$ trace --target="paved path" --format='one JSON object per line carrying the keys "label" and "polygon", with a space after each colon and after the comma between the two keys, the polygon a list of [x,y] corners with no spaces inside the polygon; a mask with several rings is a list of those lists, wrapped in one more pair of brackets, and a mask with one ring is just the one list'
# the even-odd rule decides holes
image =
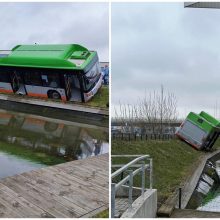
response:
{"label": "paved path", "polygon": [[81,104],[71,103],[70,102],[64,103],[59,101],[54,101],[47,99],[46,100],[42,99],[38,99],[31,97],[32,98],[29,97],[14,95],[0,94],[0,100],[7,101],[11,101],[25,104],[38,105],[36,106],[51,107],[61,109],[74,111],[81,112],[89,113],[94,114],[104,115],[108,116],[109,115],[109,111],[107,109],[97,108]]}
{"label": "paved path", "polygon": [[170,217],[173,218],[220,218],[220,211],[219,213],[217,212],[210,212],[200,211],[188,209],[175,209]]}
{"label": "paved path", "polygon": [[[121,216],[129,207],[129,201],[128,197],[116,197],[115,202],[115,217],[117,218]],[[133,197],[133,203],[137,198],[138,197]]]}
{"label": "paved path", "polygon": [[125,211],[126,210],[127,210],[129,206],[128,199],[129,198],[116,198],[115,203],[115,208],[116,206],[115,213],[115,217],[120,217]]}
{"label": "paved path", "polygon": [[52,166],[6,178],[0,180],[0,217],[12,217],[16,218],[21,217],[25,218],[46,217],[51,217],[68,218],[91,217],[100,212],[108,208],[109,204],[109,183],[109,155],[107,154],[102,155],[81,160],[74,161]]}

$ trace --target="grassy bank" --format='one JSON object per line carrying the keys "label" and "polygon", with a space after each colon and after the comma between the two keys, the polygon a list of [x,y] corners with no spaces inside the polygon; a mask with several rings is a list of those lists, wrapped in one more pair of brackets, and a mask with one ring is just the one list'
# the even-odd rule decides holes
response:
{"label": "grassy bank", "polygon": [[[205,152],[197,151],[188,145],[183,142],[178,140],[162,141],[157,141],[134,141],[130,142],[126,141],[112,141],[112,154],[149,154],[153,159],[153,187],[158,189],[158,199],[159,203],[164,202],[180,184],[190,172],[193,163]],[[139,185],[138,180],[135,184]]]}
{"label": "grassy bank", "polygon": [[90,101],[85,104],[89,106],[96,107],[107,108],[107,104],[109,104],[109,87],[107,86],[102,86],[102,87],[97,93]]}
{"label": "grassy bank", "polygon": [[35,162],[46,165],[55,165],[61,163],[66,162],[64,158],[60,158],[41,152],[33,151],[35,150],[31,149],[21,146],[19,146],[15,144],[11,144],[3,142],[0,141],[0,151],[3,152],[16,156],[20,158],[25,159],[29,161]]}

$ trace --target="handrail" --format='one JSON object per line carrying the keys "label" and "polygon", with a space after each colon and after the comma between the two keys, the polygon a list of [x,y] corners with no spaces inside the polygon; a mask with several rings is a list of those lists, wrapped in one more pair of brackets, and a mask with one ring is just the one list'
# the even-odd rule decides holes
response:
{"label": "handrail", "polygon": [[[129,176],[128,174],[125,178],[118,183],[117,183],[115,187],[116,189],[116,190],[125,183],[129,180]],[[142,167],[139,168],[132,172],[133,177],[137,175],[141,170],[142,172],[143,166],[142,164]],[[148,165],[144,165],[144,169],[148,167]]]}
{"label": "handrail", "polygon": [[[152,189],[152,166],[153,168],[152,159],[149,155],[112,155],[112,158],[120,158],[118,157],[125,158],[134,158],[133,160],[126,164],[120,164],[112,165],[112,168],[119,168],[119,169],[112,173],[111,176],[112,180],[119,175],[122,174],[122,178],[120,182],[116,183],[112,181],[111,188],[111,217],[114,218],[115,216],[115,199],[116,193],[119,188],[123,186],[127,186],[129,190],[128,193],[129,204],[130,208],[132,205],[132,201],[133,181],[133,177],[140,173],[142,174],[141,180],[142,179],[141,183],[142,187],[141,188],[141,193],[143,197],[145,190],[145,172],[149,167],[150,172],[149,176],[150,182],[150,189]],[[125,177],[123,179],[123,173],[127,170],[129,174]],[[144,163],[149,160],[148,164]],[[125,185],[125,184],[129,184],[130,185]],[[133,171],[132,169],[128,168],[133,168]]]}
{"label": "handrail", "polygon": [[[149,155],[145,155],[143,156],[144,155],[140,156],[137,158],[133,160],[127,164],[116,171],[112,174],[111,173],[111,178],[114,178],[126,170],[132,165],[138,162],[139,161],[143,161],[144,159],[148,159],[149,157]],[[124,157],[128,155],[123,155],[125,156],[121,156]]]}

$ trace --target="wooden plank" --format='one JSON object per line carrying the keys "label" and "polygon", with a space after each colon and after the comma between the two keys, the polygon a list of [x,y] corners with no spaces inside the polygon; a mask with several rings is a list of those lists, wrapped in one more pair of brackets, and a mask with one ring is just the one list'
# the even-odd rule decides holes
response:
{"label": "wooden plank", "polygon": [[90,217],[98,213],[98,212],[108,208],[109,198],[108,188],[109,174],[108,167],[109,155],[100,155],[102,156],[93,157],[83,160],[75,161],[44,168],[5,178],[0,181],[0,217],[51,217],[68,218]]}
{"label": "wooden plank", "polygon": [[[41,171],[34,171],[33,174],[28,173],[23,175],[35,180],[37,182],[41,181],[39,182],[43,183],[45,181],[50,184],[50,183],[55,184],[59,184],[59,188],[62,187],[66,187],[66,190],[72,187],[73,187],[75,191],[75,187],[78,187],[77,192],[82,191],[82,194],[85,194],[87,197],[90,193],[91,195],[91,190],[101,197],[108,197],[108,183],[106,179],[106,183],[105,187],[102,187],[96,184],[94,184],[90,182],[82,180],[77,176],[78,177],[68,175],[62,172],[63,171],[56,172],[52,172],[49,170],[44,170],[43,172]],[[106,193],[106,195],[102,195],[104,194],[103,191],[107,192]],[[101,195],[101,196],[99,195],[100,193]]]}
{"label": "wooden plank", "polygon": [[80,187],[74,183],[71,186],[71,184],[63,186],[62,185],[57,183],[59,181],[53,182],[52,185],[48,179],[41,178],[37,178],[32,175],[28,176],[28,174],[23,174],[23,176],[27,177],[27,181],[40,188],[53,194],[64,198],[73,203],[75,202],[88,211],[96,208],[103,204],[100,197],[96,198],[92,193],[88,194],[90,192],[86,192]]}
{"label": "wooden plank", "polygon": [[10,218],[20,218],[23,216],[21,216],[12,209],[11,209],[5,205],[0,202],[0,218],[6,218],[10,216]]}
{"label": "wooden plank", "polygon": [[57,201],[62,200],[64,199],[61,197],[57,197],[50,193],[37,189],[24,181],[19,177],[21,176],[17,176],[15,177],[9,177],[5,179],[3,179],[2,183],[6,185],[20,195],[35,205],[43,209],[47,212],[56,217],[64,218],[69,217],[77,217],[79,216],[75,211],[70,205],[68,201],[62,201],[62,204]]}
{"label": "wooden plank", "polygon": [[[96,161],[97,163],[101,163],[101,165],[108,166],[109,157],[108,155],[110,154],[103,154],[105,155],[94,156],[96,157],[91,157],[86,159],[74,161],[69,162],[53,166],[56,167],[60,167],[64,168],[65,167],[71,167],[72,165],[77,167],[77,166],[81,167],[80,166],[88,167],[89,170],[90,167],[86,166],[92,163],[94,162],[92,161]],[[97,168],[97,165],[96,166]]]}
{"label": "wooden plank", "polygon": [[61,170],[66,173],[71,175],[78,174],[80,174],[82,177],[82,173],[84,177],[91,177],[93,180],[94,176],[100,177],[98,178],[103,179],[105,180],[109,178],[109,173],[108,166],[97,167],[97,165],[95,166],[91,166],[93,165],[89,164],[86,166],[76,166],[62,167],[51,167],[47,168],[50,170],[51,169],[56,170],[54,169]]}
{"label": "wooden plank", "polygon": [[34,209],[30,209],[26,206],[25,206],[17,200],[12,197],[5,192],[0,189],[0,203],[3,204],[12,210],[16,212],[18,218],[19,217],[26,217],[26,216],[28,212],[28,217],[41,217],[41,212],[35,212]]}
{"label": "wooden plank", "polygon": [[103,205],[103,206],[97,209],[93,210],[90,212],[89,212],[82,216],[79,217],[81,218],[88,218],[92,216],[94,216],[101,212],[109,209],[109,207],[105,205]]}
{"label": "wooden plank", "polygon": [[160,217],[170,217],[175,207],[176,197],[176,195],[173,195],[171,196],[166,200],[164,204],[163,203],[159,209],[158,208],[157,215]]}
{"label": "wooden plank", "polygon": [[28,216],[25,214],[29,213],[29,215],[28,217],[35,217],[33,218],[40,217],[55,217],[48,213],[26,200],[21,196],[16,193],[12,190],[4,185],[0,183],[0,198],[4,198],[4,200],[8,200],[5,198],[9,198],[8,201],[12,206],[13,210],[15,209],[17,214],[21,208],[21,213],[22,213],[24,209],[24,215],[20,214],[24,217],[26,217]]}
{"label": "wooden plank", "polygon": [[61,170],[60,169],[58,175],[62,177],[63,178],[67,178],[67,180],[74,181],[78,182],[79,183],[83,186],[89,187],[90,188],[95,187],[95,190],[101,190],[108,191],[109,185],[109,179],[107,178],[103,179],[96,176],[98,175],[94,174],[93,174],[89,176],[85,175],[82,175],[82,172],[77,173],[70,175],[65,172]]}
{"label": "wooden plank", "polygon": [[55,168],[52,167],[47,170],[56,171],[57,169],[57,173],[62,172],[62,173],[70,178],[72,177],[70,176],[76,177],[81,179],[85,182],[87,182],[106,188],[104,187],[108,187],[108,177],[102,178],[94,171],[95,172],[87,172],[87,170],[80,168],[82,169],[75,169],[70,171],[56,168]]}
{"label": "wooden plank", "polygon": [[94,176],[95,175],[100,178],[103,179],[109,178],[108,177],[108,169],[107,169],[104,167],[99,168],[97,167],[92,167],[92,166],[90,163],[89,165],[85,167],[86,166],[78,166],[62,167],[47,167],[49,168],[45,170],[49,170],[51,169],[55,171],[56,170],[61,170],[71,175],[75,173],[80,171],[80,173],[90,176]]}
{"label": "wooden plank", "polygon": [[[75,211],[78,215],[88,212],[89,209],[90,211],[92,207],[86,207],[87,203],[82,200],[82,197],[76,189],[75,192],[72,193],[68,187],[68,189],[64,187],[64,188],[59,185],[56,184],[56,186],[54,183],[50,185],[49,182],[45,181],[41,179],[36,180],[32,179],[26,175],[25,174],[24,178],[32,184],[39,189],[44,190],[54,195],[55,196],[65,199],[65,200],[63,200],[59,199],[59,202],[65,206],[66,201],[67,201]],[[65,203],[63,204],[63,201],[65,201]],[[71,193],[71,198],[70,196]]]}

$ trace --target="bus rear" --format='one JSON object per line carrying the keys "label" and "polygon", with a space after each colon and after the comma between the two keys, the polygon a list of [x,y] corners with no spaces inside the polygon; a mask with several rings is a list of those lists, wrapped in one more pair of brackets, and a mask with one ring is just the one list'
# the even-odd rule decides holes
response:
{"label": "bus rear", "polygon": [[185,120],[181,125],[177,131],[176,134],[179,138],[183,140],[198,150],[207,150],[211,149],[217,139],[219,135],[220,130],[218,126],[219,126],[219,121],[214,118],[208,114],[204,112],[199,113],[201,114],[196,114],[192,112],[191,111]]}

